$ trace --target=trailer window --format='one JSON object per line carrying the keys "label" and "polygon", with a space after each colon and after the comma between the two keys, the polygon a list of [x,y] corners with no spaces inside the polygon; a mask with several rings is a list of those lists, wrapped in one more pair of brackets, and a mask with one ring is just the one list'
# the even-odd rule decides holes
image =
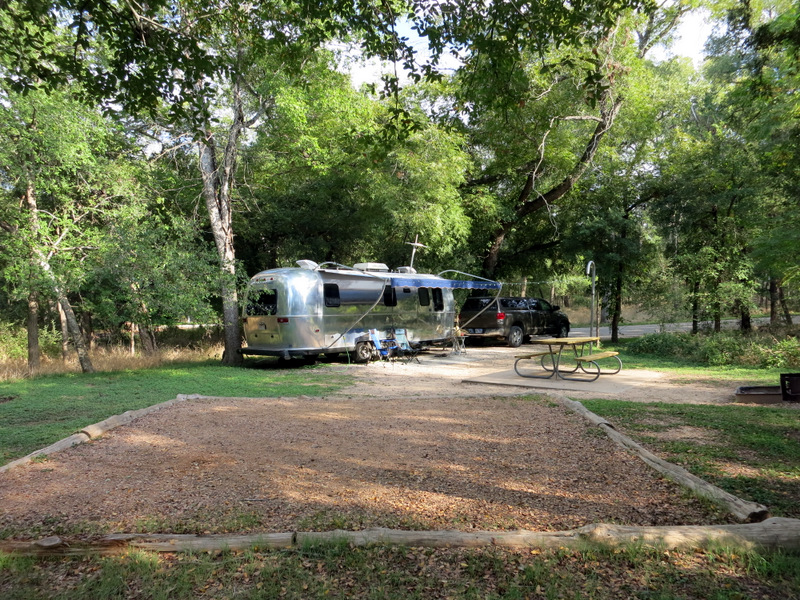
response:
{"label": "trailer window", "polygon": [[418,292],[419,302],[420,306],[430,306],[430,297],[428,288],[418,288]]}
{"label": "trailer window", "polygon": [[327,283],[323,285],[324,303],[326,307],[339,307],[341,304],[339,286],[336,284]]}
{"label": "trailer window", "polygon": [[257,291],[251,290],[248,296],[248,302],[246,306],[246,314],[250,316],[262,316],[275,315],[277,311],[278,294],[276,290],[264,289]]}
{"label": "trailer window", "polygon": [[432,288],[433,295],[434,311],[444,311],[444,303],[443,292],[441,288]]}
{"label": "trailer window", "polygon": [[384,305],[392,307],[397,306],[397,299],[396,292],[394,288],[390,286],[386,286],[384,289],[384,293],[383,297]]}

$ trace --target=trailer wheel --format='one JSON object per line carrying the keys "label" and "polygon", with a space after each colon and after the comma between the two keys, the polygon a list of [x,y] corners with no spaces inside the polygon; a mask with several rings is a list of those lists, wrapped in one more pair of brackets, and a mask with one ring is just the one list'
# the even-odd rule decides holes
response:
{"label": "trailer wheel", "polygon": [[360,342],[356,344],[354,353],[355,355],[354,361],[358,363],[367,363],[372,357],[372,346],[370,342]]}

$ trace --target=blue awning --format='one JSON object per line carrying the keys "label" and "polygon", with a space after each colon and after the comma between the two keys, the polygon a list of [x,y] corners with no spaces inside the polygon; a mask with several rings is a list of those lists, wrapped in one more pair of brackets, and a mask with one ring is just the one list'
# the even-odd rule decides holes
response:
{"label": "blue awning", "polygon": [[501,283],[492,281],[452,280],[441,278],[428,278],[408,276],[395,277],[394,276],[389,279],[391,287],[424,287],[435,288],[458,289],[470,289],[497,290],[501,288]]}

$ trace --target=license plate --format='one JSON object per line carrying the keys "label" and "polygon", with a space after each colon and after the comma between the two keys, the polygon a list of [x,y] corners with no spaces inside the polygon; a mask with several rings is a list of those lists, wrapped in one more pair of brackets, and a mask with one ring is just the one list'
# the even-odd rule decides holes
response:
{"label": "license plate", "polygon": [[468,328],[467,331],[472,334],[481,334],[484,332],[483,328]]}

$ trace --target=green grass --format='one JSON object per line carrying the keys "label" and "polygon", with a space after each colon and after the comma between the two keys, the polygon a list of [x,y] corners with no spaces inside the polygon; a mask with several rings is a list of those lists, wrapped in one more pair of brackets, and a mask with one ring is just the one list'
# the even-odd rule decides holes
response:
{"label": "green grass", "polygon": [[[773,515],[800,518],[800,410],[791,407],[775,406],[758,407],[648,403],[637,403],[609,400],[587,400],[582,402],[590,410],[609,420],[615,427],[641,442],[666,460],[680,465],[717,486],[745,499],[761,503],[769,507]],[[693,427],[696,434],[684,439],[673,439],[664,433],[680,427]]]}
{"label": "green grass", "polygon": [[206,396],[243,397],[275,397],[304,395],[323,395],[341,387],[348,379],[327,369],[305,368],[283,370],[223,367],[216,362],[195,362],[170,365],[147,369],[87,374],[48,375],[24,380],[0,382],[0,464],[4,464],[57,441],[110,416],[160,403],[174,398],[179,394],[198,394]]}
{"label": "green grass", "polygon": [[800,590],[800,561],[796,555],[722,549],[702,553],[655,550],[635,546],[622,549],[587,546],[580,550],[514,551],[499,549],[431,549],[376,546],[364,548],[332,543],[282,550],[159,555],[135,550],[119,556],[40,561],[0,556],[0,596],[7,600],[42,598],[86,599],[107,598],[185,599],[201,598],[365,598],[398,599],[421,598],[508,599],[536,598],[653,599],[702,598],[724,600],[796,598]]}
{"label": "green grass", "polygon": [[671,373],[681,376],[686,382],[703,383],[713,385],[727,385],[731,382],[739,382],[743,385],[779,385],[780,373],[789,371],[784,368],[766,368],[754,366],[727,365],[723,366],[712,366],[674,357],[640,354],[632,352],[628,349],[628,344],[633,340],[622,340],[617,343],[602,342],[602,350],[619,351],[624,369],[640,369],[653,370]]}

